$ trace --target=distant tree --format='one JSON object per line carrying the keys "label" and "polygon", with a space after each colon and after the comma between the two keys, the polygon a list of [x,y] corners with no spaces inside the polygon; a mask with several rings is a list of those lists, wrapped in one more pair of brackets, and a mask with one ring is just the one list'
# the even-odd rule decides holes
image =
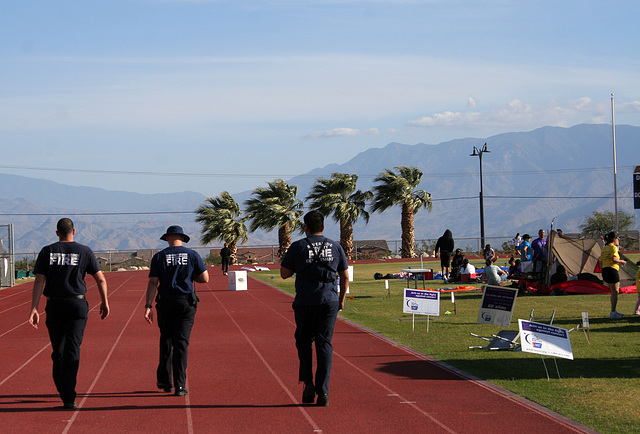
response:
{"label": "distant tree", "polygon": [[218,254],[208,254],[204,259],[206,265],[209,266],[213,266],[220,265],[222,261],[221,256]]}
{"label": "distant tree", "polygon": [[[595,210],[593,214],[585,219],[583,224],[579,225],[583,235],[591,237],[601,237],[610,232],[615,230],[616,226],[615,221],[615,214],[611,211],[600,212]],[[635,217],[631,214],[621,210],[618,213],[618,225],[619,231],[623,231],[630,230],[635,224]]]}
{"label": "distant tree", "polygon": [[310,209],[319,211],[325,216],[332,216],[335,222],[340,224],[340,243],[349,259],[353,259],[353,224],[361,217],[368,223],[370,215],[366,210],[366,205],[373,197],[373,192],[356,190],[358,176],[341,173],[333,173],[330,179],[318,178],[307,197],[311,202]]}
{"label": "distant tree", "polygon": [[34,268],[36,260],[30,260],[26,257],[23,257],[22,259],[15,262],[14,266],[15,270],[27,271],[35,269]]}
{"label": "distant tree", "polygon": [[423,174],[418,168],[405,166],[394,167],[397,173],[387,169],[377,176],[375,180],[378,184],[374,186],[374,198],[371,212],[381,212],[393,206],[398,205],[402,206],[401,219],[402,238],[401,243],[401,256],[405,258],[415,257],[414,246],[415,248],[414,216],[420,208],[426,208],[430,211],[432,207],[431,194],[423,190],[416,190]]}
{"label": "distant tree", "polygon": [[246,242],[248,238],[245,220],[241,215],[241,211],[239,205],[228,192],[224,191],[218,196],[213,198],[207,198],[203,204],[196,211],[197,214],[196,221],[202,224],[201,235],[201,242],[205,245],[215,240],[217,240],[227,243],[231,252],[232,262],[235,262],[237,250],[237,244]]}
{"label": "distant tree", "polygon": [[503,242],[501,246],[501,252],[503,253],[512,255],[514,253],[515,249],[515,242],[512,240],[504,242]]}
{"label": "distant tree", "polygon": [[280,178],[268,183],[268,187],[258,187],[252,193],[252,197],[245,202],[246,207],[245,214],[247,219],[251,221],[250,228],[251,233],[261,228],[270,231],[278,227],[278,237],[279,245],[278,256],[282,260],[291,243],[291,235],[294,231],[302,228],[301,219],[303,212],[303,202],[297,199],[297,187],[289,185]]}

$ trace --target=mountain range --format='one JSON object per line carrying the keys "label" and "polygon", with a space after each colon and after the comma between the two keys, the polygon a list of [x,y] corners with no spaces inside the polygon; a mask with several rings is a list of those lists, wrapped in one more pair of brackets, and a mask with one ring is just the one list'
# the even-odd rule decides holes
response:
{"label": "mountain range", "polygon": [[[432,211],[420,210],[415,217],[416,239],[435,239],[449,228],[461,246],[477,247],[479,232],[479,158],[470,156],[473,150],[487,144],[488,153],[484,153],[482,161],[485,224],[486,238],[500,245],[499,238],[511,238],[516,232],[536,234],[539,228],[548,228],[552,221],[566,232],[575,232],[586,217],[596,210],[613,210],[613,159],[611,126],[584,124],[568,128],[546,127],[527,132],[506,133],[485,138],[463,138],[437,144],[408,144],[391,143],[382,148],[370,148],[344,163],[335,163],[285,181],[298,186],[298,198],[304,199],[316,179],[337,172],[359,175],[358,189],[372,189],[376,176],[387,168],[405,165],[419,167],[424,174],[419,188],[432,194]],[[45,180],[0,173],[0,181],[5,188],[0,189],[1,224],[14,223],[15,252],[37,252],[42,246],[55,240],[55,222],[62,216],[70,216],[76,221],[77,231],[76,239],[98,251],[117,250],[156,249],[165,245],[158,238],[169,224],[181,224],[198,245],[199,225],[195,223],[193,211],[205,200],[205,196],[195,192],[143,194],[89,187],[74,187]],[[618,209],[633,213],[632,166],[640,164],[640,126],[616,125]],[[354,237],[359,240],[372,239],[400,240],[400,207],[394,207],[382,213],[372,214],[369,224],[359,221],[354,228]],[[270,245],[277,243],[277,231],[251,233],[247,245]],[[328,219],[325,235],[338,238],[338,226]],[[252,191],[230,192],[240,204],[250,197]]]}

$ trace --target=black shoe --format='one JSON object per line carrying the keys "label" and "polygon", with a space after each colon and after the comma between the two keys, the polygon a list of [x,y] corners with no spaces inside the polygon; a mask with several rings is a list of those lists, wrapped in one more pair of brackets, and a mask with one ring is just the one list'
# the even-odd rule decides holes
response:
{"label": "black shoe", "polygon": [[63,404],[62,408],[65,409],[75,409],[77,408],[77,404],[74,400],[74,402],[70,402],[64,403]]}
{"label": "black shoe", "polygon": [[318,396],[316,404],[317,406],[321,406],[325,407],[329,406],[329,395],[327,394],[318,395]]}
{"label": "black shoe", "polygon": [[186,388],[182,387],[177,387],[175,392],[175,396],[183,396],[188,394],[188,390]]}
{"label": "black shoe", "polygon": [[311,383],[307,383],[309,384],[305,384],[305,387],[303,391],[302,399],[302,403],[305,404],[312,404],[314,403],[316,394],[314,385]]}
{"label": "black shoe", "polygon": [[170,384],[168,384],[157,382],[157,388],[160,389],[164,390],[167,393],[172,393],[174,390],[172,385]]}

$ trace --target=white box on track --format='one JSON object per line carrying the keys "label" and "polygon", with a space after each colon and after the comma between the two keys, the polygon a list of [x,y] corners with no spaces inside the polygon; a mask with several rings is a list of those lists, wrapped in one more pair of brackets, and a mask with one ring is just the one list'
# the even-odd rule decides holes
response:
{"label": "white box on track", "polygon": [[230,271],[228,280],[229,284],[229,290],[234,291],[247,290],[247,271]]}

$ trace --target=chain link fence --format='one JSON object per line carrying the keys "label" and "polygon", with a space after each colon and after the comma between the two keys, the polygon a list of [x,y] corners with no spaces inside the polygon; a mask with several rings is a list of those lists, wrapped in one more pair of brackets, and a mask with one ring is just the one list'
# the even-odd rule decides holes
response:
{"label": "chain link fence", "polygon": [[6,224],[4,225],[0,225],[0,288],[9,287],[13,286],[15,284],[14,239],[13,224]]}

